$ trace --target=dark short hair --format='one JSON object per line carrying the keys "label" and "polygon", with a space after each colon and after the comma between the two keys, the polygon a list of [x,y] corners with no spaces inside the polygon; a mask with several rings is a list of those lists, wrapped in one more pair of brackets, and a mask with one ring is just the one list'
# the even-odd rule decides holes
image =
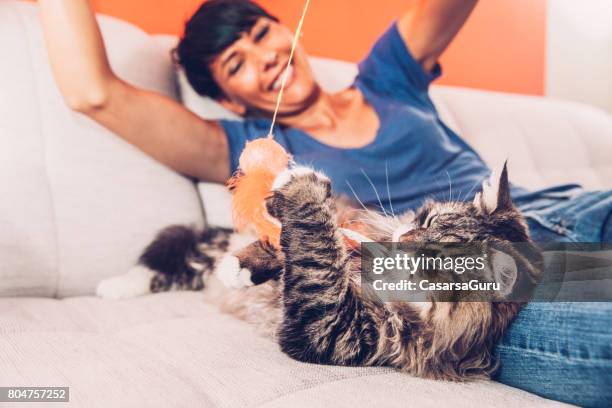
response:
{"label": "dark short hair", "polygon": [[240,38],[241,34],[250,30],[259,18],[263,17],[278,21],[276,17],[272,16],[257,4],[249,0],[210,0],[203,3],[191,18],[186,22],[183,35],[173,53],[175,61],[182,67],[191,86],[198,94],[215,98],[223,97],[223,92],[213,78],[210,68],[210,63],[224,50]]}

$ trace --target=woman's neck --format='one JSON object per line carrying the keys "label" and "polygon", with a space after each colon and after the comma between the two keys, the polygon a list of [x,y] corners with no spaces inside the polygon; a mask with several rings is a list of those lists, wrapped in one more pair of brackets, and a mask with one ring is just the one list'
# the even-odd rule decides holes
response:
{"label": "woman's neck", "polygon": [[346,102],[346,93],[348,90],[335,94],[330,94],[321,90],[314,101],[309,104],[307,108],[297,114],[280,118],[279,122],[286,126],[297,128],[307,131],[321,131],[323,130],[332,131],[337,128],[338,124],[341,119],[343,102]]}
{"label": "woman's neck", "polygon": [[367,145],[375,139],[380,125],[380,121],[377,113],[373,107],[367,103],[358,88],[348,88],[338,93],[332,94],[321,92],[306,108],[298,113],[280,118],[279,122],[285,126],[300,129],[320,142],[332,146],[342,148],[355,148]]}

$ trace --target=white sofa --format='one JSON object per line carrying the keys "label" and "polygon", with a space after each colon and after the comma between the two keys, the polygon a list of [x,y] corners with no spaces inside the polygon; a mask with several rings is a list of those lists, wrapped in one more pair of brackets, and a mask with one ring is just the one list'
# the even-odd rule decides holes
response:
{"label": "white sofa", "polygon": [[[90,120],[66,109],[52,80],[34,5],[4,0],[0,3],[0,47],[4,61],[0,65],[0,297],[0,386],[70,386],[71,406],[96,407],[215,407],[438,406],[451,403],[457,407],[490,407],[563,405],[495,382],[451,383],[423,380],[386,369],[319,366],[299,363],[284,356],[273,342],[257,336],[248,325],[222,314],[203,301],[203,293],[174,292],[115,302],[102,300],[91,296],[98,280],[125,272],[159,228],[173,223],[205,223],[195,184],[157,163]],[[509,157],[513,181],[530,188],[573,180],[592,188],[612,188],[612,118],[593,108],[539,98],[439,87],[432,91],[442,115],[493,165]],[[127,23],[108,18],[100,20],[113,67],[120,76],[137,85],[177,98],[177,77],[168,57],[167,47]],[[323,82],[337,85],[337,75],[355,67],[316,61]],[[224,198],[206,196],[207,208],[228,206]]]}

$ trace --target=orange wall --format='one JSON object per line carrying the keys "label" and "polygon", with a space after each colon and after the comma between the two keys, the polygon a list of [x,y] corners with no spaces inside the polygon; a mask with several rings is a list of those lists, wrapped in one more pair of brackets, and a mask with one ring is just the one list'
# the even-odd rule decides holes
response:
{"label": "orange wall", "polygon": [[[445,73],[438,83],[529,94],[543,94],[544,86],[545,35],[546,23],[546,0],[481,0],[467,23],[441,59]],[[356,61],[363,57],[377,37],[409,4],[410,0],[311,0],[311,6],[303,31],[303,43],[312,55],[324,56]],[[92,0],[97,11],[119,17],[137,24],[150,33],[180,34],[184,22],[197,7],[202,0]],[[261,4],[293,29],[296,25],[305,0],[259,0]]]}

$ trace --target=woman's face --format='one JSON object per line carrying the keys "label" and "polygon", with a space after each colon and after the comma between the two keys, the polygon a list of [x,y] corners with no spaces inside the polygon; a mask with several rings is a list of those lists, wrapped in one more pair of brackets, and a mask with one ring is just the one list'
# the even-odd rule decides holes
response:
{"label": "woman's face", "polygon": [[[210,65],[213,77],[226,96],[219,101],[226,107],[241,115],[251,112],[272,115],[280,89],[281,81],[291,50],[293,35],[285,26],[266,18],[259,18],[251,30],[222,52]],[[319,89],[314,79],[304,51],[298,46],[294,55],[287,80],[279,113],[286,115],[299,112],[307,108],[317,94]]]}

